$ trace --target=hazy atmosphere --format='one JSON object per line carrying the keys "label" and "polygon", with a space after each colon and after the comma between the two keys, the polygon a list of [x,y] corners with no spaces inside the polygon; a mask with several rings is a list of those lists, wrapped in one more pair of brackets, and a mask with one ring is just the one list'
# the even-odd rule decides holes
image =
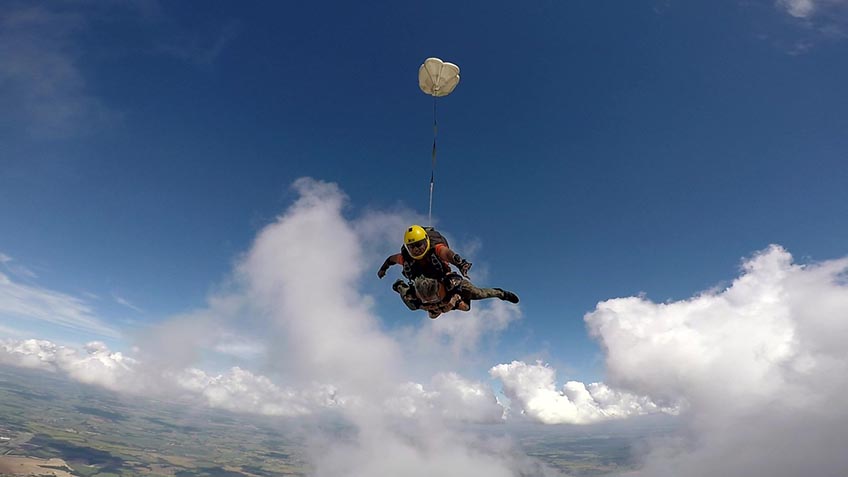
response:
{"label": "hazy atmosphere", "polygon": [[[57,469],[52,475],[126,475],[503,476],[616,475],[663,476],[840,476],[848,474],[848,410],[842,401],[848,392],[848,133],[848,1],[735,1],[695,6],[673,1],[455,5],[445,10],[388,2],[363,8],[354,4],[243,5],[232,2],[151,2],[4,2],[0,8],[0,371],[0,447],[0,474],[24,458]],[[434,225],[472,266],[468,277],[476,286],[509,289],[521,297],[518,305],[491,298],[429,320],[424,310],[409,311],[392,287],[403,267],[392,267],[382,280],[376,273],[386,257],[399,251],[410,224]],[[249,425],[259,429],[242,454],[270,456],[281,464],[231,462],[218,452],[215,471],[189,465],[187,452],[157,450],[151,465],[124,440],[120,427],[128,418],[213,440],[250,439]],[[434,55],[459,65],[461,80],[453,93],[435,100],[418,89],[418,67]],[[80,454],[84,432],[116,447]],[[181,422],[183,414],[219,428]],[[432,157],[436,113],[438,156]]]}

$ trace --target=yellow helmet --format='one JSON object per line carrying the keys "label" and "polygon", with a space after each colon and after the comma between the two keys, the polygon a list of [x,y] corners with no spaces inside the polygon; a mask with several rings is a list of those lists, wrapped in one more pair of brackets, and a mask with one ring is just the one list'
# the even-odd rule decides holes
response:
{"label": "yellow helmet", "polygon": [[430,248],[429,238],[424,228],[418,225],[411,225],[406,231],[404,235],[404,246],[413,259],[421,259],[427,252]]}

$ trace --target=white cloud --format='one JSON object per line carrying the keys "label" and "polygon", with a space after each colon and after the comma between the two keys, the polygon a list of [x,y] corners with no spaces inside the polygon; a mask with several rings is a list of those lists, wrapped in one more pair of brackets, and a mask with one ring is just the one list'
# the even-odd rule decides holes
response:
{"label": "white cloud", "polygon": [[558,475],[525,456],[515,455],[515,450],[503,441],[487,440],[445,429],[435,429],[428,427],[427,422],[419,421],[400,436],[385,427],[377,427],[362,429],[356,442],[331,442],[313,447],[315,477],[335,477],[341,475],[355,477],[403,475],[413,477],[424,477],[436,475],[444,477],[465,477],[469,476],[510,477],[525,475],[537,475],[541,477]]}
{"label": "white cloud", "polygon": [[296,416],[312,413],[314,406],[308,400],[292,391],[281,389],[264,376],[259,376],[235,366],[226,374],[211,376],[199,369],[189,369],[174,376],[179,386],[187,390],[202,396],[210,407],[226,409],[237,412],[246,412],[269,415]]}
{"label": "white cloud", "polygon": [[137,361],[124,355],[120,352],[112,352],[101,342],[90,342],[85,347],[86,355],[80,356],[66,348],[59,348],[57,365],[68,373],[72,378],[85,383],[99,385],[109,389],[123,391],[130,389],[135,391],[134,372]]}
{"label": "white cloud", "polygon": [[513,412],[518,411],[535,420],[547,424],[586,424],[658,412],[676,412],[676,408],[661,408],[647,398],[612,389],[602,383],[592,383],[587,386],[580,382],[572,381],[567,382],[560,391],[556,389],[555,370],[541,363],[531,365],[518,361],[498,365],[489,370],[492,377],[502,380],[504,392],[511,402]]}
{"label": "white cloud", "polygon": [[453,312],[437,319],[422,331],[428,334],[432,334],[437,338],[447,338],[452,351],[456,356],[466,352],[475,351],[481,339],[486,335],[495,335],[506,329],[513,322],[520,318],[520,308],[496,299],[492,299],[485,301],[473,301],[471,312]]}
{"label": "white cloud", "polygon": [[504,409],[498,402],[490,386],[481,383],[468,380],[455,373],[439,373],[433,377],[428,388],[419,383],[409,382],[398,387],[395,394],[385,400],[385,408],[389,413],[411,418],[426,419],[434,417],[455,421],[460,421],[484,423],[501,422],[504,418]]}
{"label": "white cloud", "polygon": [[504,419],[504,409],[498,402],[490,386],[481,382],[470,381],[455,373],[438,373],[432,380],[432,386],[437,394],[434,407],[446,418],[453,420],[461,420],[479,422],[498,422]]}
{"label": "white cloud", "polygon": [[[159,372],[135,359],[118,352],[111,351],[101,342],[90,342],[81,350],[56,344],[46,340],[29,339],[20,341],[10,340],[0,341],[0,364],[39,369],[65,374],[74,380],[103,387],[116,391],[154,395],[173,395],[183,390],[205,401],[210,407],[226,409],[238,412],[290,416],[308,414],[319,408],[328,408],[345,403],[334,392],[332,387],[315,385],[311,389],[298,391],[284,390],[272,383],[270,379],[236,367],[223,374],[212,375],[195,368],[188,368],[179,372],[164,369]],[[155,383],[156,387],[150,388],[150,383]]]}
{"label": "white cloud", "polygon": [[[312,436],[311,448],[317,457],[316,475],[408,475],[517,475],[531,465],[500,443],[457,432],[449,422],[502,422],[505,412],[488,385],[445,370],[465,365],[477,357],[477,345],[487,336],[496,336],[521,315],[518,308],[497,301],[480,303],[472,313],[452,313],[434,321],[421,318],[419,328],[399,338],[384,331],[373,312],[371,298],[361,293],[363,277],[374,280],[373,245],[360,243],[362,222],[344,217],[346,197],[336,185],[303,178],[294,184],[300,198],[282,215],[262,230],[238,263],[230,288],[210,298],[207,307],[163,322],[132,357],[110,351],[101,343],[90,343],[83,352],[40,340],[7,341],[0,344],[0,363],[40,368],[68,374],[71,378],[117,390],[170,392],[197,397],[209,406],[241,412],[296,416],[333,409],[358,429],[356,435],[344,443],[330,436]],[[848,411],[843,404],[848,385],[848,258],[805,266],[794,264],[786,251],[776,245],[746,261],[741,274],[728,288],[708,291],[687,300],[657,304],[641,296],[606,300],[585,316],[586,324],[605,350],[608,382],[587,384],[571,381],[558,386],[553,368],[517,361],[492,367],[489,374],[500,381],[515,413],[547,424],[583,424],[655,412],[672,412],[682,402],[681,418],[689,425],[674,445],[661,445],[645,459],[644,475],[798,475],[798,462],[812,462],[813,475],[844,475],[848,465],[840,446],[848,440]],[[22,284],[0,273],[0,309],[76,327],[98,323],[83,300]],[[240,365],[216,374],[198,368],[212,351],[261,365],[263,375]],[[408,220],[371,214],[360,220],[405,224]],[[376,235],[371,239],[383,244],[391,239]],[[437,352],[439,360],[420,359]]]}
{"label": "white cloud", "polygon": [[777,7],[783,10],[790,15],[796,18],[803,19],[807,19],[825,14],[829,14],[833,17],[838,17],[837,13],[845,8],[848,4],[848,0],[776,0]]}
{"label": "white cloud", "polygon": [[364,273],[372,269],[362,260],[358,237],[341,214],[346,198],[336,185],[300,178],[294,186],[301,196],[285,214],[262,231],[239,267],[238,273],[245,286],[248,299],[266,313],[269,337],[279,344],[270,351],[279,355],[271,358],[286,361],[291,375],[302,381],[332,382],[338,385],[347,393],[376,397],[386,392],[383,388],[393,381],[397,382],[397,366],[402,358],[401,351],[393,340],[379,330],[379,323],[370,310],[371,301],[358,293],[358,281]]}
{"label": "white cloud", "polygon": [[24,319],[44,321],[70,329],[91,333],[105,337],[117,337],[118,333],[95,316],[93,311],[86,301],[67,294],[36,286],[18,283],[0,272],[0,319],[8,319],[17,322]]}
{"label": "white cloud", "polygon": [[49,370],[55,370],[54,364],[57,346],[51,342],[44,340],[29,340],[17,342],[9,340],[0,342],[0,363],[6,365]]}
{"label": "white cloud", "polygon": [[428,319],[425,311],[407,312],[415,323],[397,330],[394,334],[395,338],[403,347],[408,358],[404,369],[419,381],[427,381],[434,371],[449,369],[466,373],[476,373],[491,366],[491,351],[500,334],[521,317],[521,307],[495,299],[474,301],[471,312],[452,311],[434,320]]}
{"label": "white cloud", "polygon": [[241,338],[239,330],[249,328],[252,322],[251,315],[258,312],[250,308],[249,303],[243,295],[211,296],[207,307],[175,316],[150,328],[140,330],[136,338],[141,359],[152,368],[174,372],[178,372],[196,365],[210,352],[222,346],[224,354],[233,355],[224,351],[230,350],[234,342],[247,343],[248,337]]}
{"label": "white cloud", "polygon": [[[359,220],[349,221],[342,214],[347,198],[336,185],[303,178],[293,185],[301,197],[278,219],[261,230],[250,250],[238,260],[235,276],[227,289],[209,299],[208,307],[181,315],[156,326],[148,335],[140,336],[139,360],[156,375],[165,372],[174,374],[195,368],[211,351],[258,364],[262,363],[275,377],[293,386],[308,388],[315,383],[334,386],[336,396],[353,396],[376,407],[398,395],[398,384],[410,379],[401,371],[408,368],[408,358],[420,363],[419,349],[406,350],[398,340],[383,332],[371,309],[371,299],[359,292],[363,275],[372,279],[377,247],[398,244],[382,226],[376,234],[374,224],[395,225],[394,231],[401,230],[409,220],[401,215],[369,213]],[[437,321],[420,320],[421,335],[428,334],[434,342],[442,338],[459,353],[469,353],[483,335],[496,335],[518,317],[518,308],[497,302],[489,306],[475,305],[475,312],[449,314]],[[436,402],[437,414],[448,419],[489,420],[503,412],[490,390],[477,383],[467,382],[457,374],[434,375],[427,386]],[[222,383],[243,382],[248,378],[242,365],[238,380],[228,374],[203,380],[210,389],[230,389]],[[278,392],[270,387],[256,386],[274,396]],[[443,350],[437,342],[428,351]],[[369,250],[369,260],[363,259],[363,249]],[[443,360],[431,371],[449,363]],[[262,409],[259,404],[245,408]]]}
{"label": "white cloud", "polygon": [[98,385],[112,390],[125,391],[134,389],[135,368],[138,362],[118,352],[112,352],[101,342],[90,342],[85,347],[85,355],[75,349],[57,345],[49,341],[29,339],[22,341],[0,341],[0,363],[10,365],[65,373],[74,379],[85,383]]}
{"label": "white cloud", "polygon": [[848,459],[842,446],[848,439],[848,410],[843,403],[848,392],[848,293],[848,258],[809,265],[794,264],[790,254],[776,245],[745,261],[742,275],[725,289],[709,291],[687,300],[659,304],[640,297],[613,299],[601,303],[584,318],[592,334],[598,338],[605,349],[609,382],[660,401],[682,400],[688,404],[682,416],[689,422],[688,434],[679,445],[660,447],[646,459],[645,475],[735,476],[752,475],[786,476],[797,475],[847,475]]}
{"label": "white cloud", "polygon": [[[55,344],[49,340],[19,340],[0,341],[0,364],[39,369],[66,374],[72,379],[117,391],[155,395],[171,395],[196,396],[210,407],[239,412],[285,416],[301,416],[332,409],[360,412],[366,404],[360,396],[343,396],[337,387],[329,384],[311,383],[292,388],[281,388],[269,378],[235,366],[224,373],[211,374],[197,368],[187,368],[181,371],[163,370],[156,372],[152,367],[119,352],[111,352],[103,342],[90,342],[81,350]],[[378,407],[384,407],[386,414],[417,419],[441,419],[472,422],[498,422],[502,420],[504,409],[498,404],[490,387],[482,383],[467,380],[454,373],[442,373],[433,377],[427,391],[422,384],[409,382],[395,387]],[[155,389],[149,389],[151,383],[155,383]]]}
{"label": "white cloud", "polygon": [[18,263],[12,263],[16,260],[9,256],[0,252],[0,264],[10,273],[17,276],[21,276],[29,279],[33,279],[37,278],[37,274],[28,268]]}
{"label": "white cloud", "polygon": [[255,339],[247,338],[231,334],[223,333],[218,341],[213,348],[216,352],[245,360],[259,358],[267,353],[267,348],[265,344]]}
{"label": "white cloud", "polygon": [[821,43],[842,41],[848,38],[848,0],[776,0],[775,5],[779,11],[792,17],[794,27],[790,36],[776,35],[765,35],[761,38],[771,38],[775,45],[793,56],[803,55],[811,51]]}
{"label": "white cloud", "polygon": [[107,122],[116,116],[91,94],[79,64],[79,52],[76,47],[75,36],[86,27],[86,19],[82,14],[54,11],[40,5],[11,2],[0,8],[0,82],[5,100],[23,120],[30,132],[41,137],[62,137],[77,133],[86,128]]}
{"label": "white cloud", "polygon": [[120,296],[113,294],[113,298],[115,302],[121,305],[143,314],[143,310],[138,307],[126,299]]}
{"label": "white cloud", "polygon": [[812,15],[816,8],[816,2],[813,0],[777,0],[778,6],[786,10],[787,13],[797,18],[805,18]]}
{"label": "white cloud", "polygon": [[[364,257],[360,222],[343,217],[347,199],[337,185],[303,178],[293,185],[300,197],[282,216],[261,230],[250,249],[239,259],[230,289],[210,299],[209,307],[167,321],[151,337],[141,342],[144,369],[165,370],[166,384],[201,397],[210,405],[233,410],[292,415],[333,408],[358,429],[353,442],[341,443],[333,435],[314,436],[318,475],[338,475],[333,469],[344,468],[347,475],[421,475],[425,472],[451,476],[483,471],[490,475],[513,475],[515,467],[525,465],[525,461],[492,449],[491,443],[477,441],[472,437],[459,434],[446,423],[455,420],[479,422],[500,421],[504,413],[490,388],[452,373],[435,374],[426,385],[417,385],[406,376],[412,355],[383,330],[372,309],[372,299],[359,291],[364,277],[374,280],[375,265]],[[262,354],[255,358],[267,373],[263,377],[241,367],[216,375],[195,369],[209,350],[226,348],[240,338],[261,344]],[[500,331],[512,318],[511,313],[492,307],[489,324],[482,323],[451,333],[469,344],[482,333]],[[401,221],[370,214],[361,220]],[[473,315],[444,316],[443,320],[460,320]],[[425,319],[420,324],[429,327],[435,322]],[[325,449],[318,444],[326,439],[329,443]],[[388,455],[386,459],[374,459],[373,455]]]}
{"label": "white cloud", "polygon": [[[210,406],[246,412],[296,416],[332,408],[358,429],[346,443],[329,436],[312,436],[311,447],[316,457],[316,475],[537,475],[526,470],[532,465],[501,443],[457,432],[450,421],[499,422],[504,414],[489,386],[448,371],[473,359],[481,338],[498,334],[520,315],[517,308],[496,301],[469,313],[452,313],[435,321],[420,319],[420,327],[400,339],[387,333],[374,315],[371,298],[361,293],[362,280],[374,279],[373,244],[361,244],[363,222],[344,217],[346,198],[336,185],[302,178],[294,186],[300,197],[283,215],[263,229],[238,263],[231,287],[209,299],[208,306],[164,322],[131,359],[95,343],[84,353],[42,341],[4,342],[0,348],[0,362],[64,372],[77,379],[116,389],[171,389],[203,399]],[[678,402],[685,403],[681,416],[690,425],[674,446],[662,446],[646,458],[643,475],[799,475],[799,461],[814,475],[846,475],[848,460],[840,446],[848,440],[848,413],[842,400],[848,393],[848,259],[803,266],[795,264],[784,249],[774,246],[745,262],[742,275],[729,286],[677,302],[654,303],[641,296],[603,301],[584,320],[607,354],[608,383],[568,382],[558,388],[553,368],[516,361],[492,367],[490,374],[501,381],[515,411],[545,423],[586,423],[670,409]],[[219,374],[199,370],[203,357],[216,350],[261,364],[264,375],[240,366]],[[19,284],[0,274],[0,309],[25,295],[57,294]],[[408,220],[370,214],[364,220],[406,224]],[[84,307],[83,301],[58,294],[66,302]],[[444,351],[437,362],[420,359]],[[372,240],[390,241],[378,233]]]}

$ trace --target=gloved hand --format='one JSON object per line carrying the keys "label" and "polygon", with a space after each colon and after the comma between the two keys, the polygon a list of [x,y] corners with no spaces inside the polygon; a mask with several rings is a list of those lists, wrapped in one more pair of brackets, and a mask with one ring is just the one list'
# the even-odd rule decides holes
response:
{"label": "gloved hand", "polygon": [[459,269],[461,273],[464,277],[468,278],[468,273],[472,265],[472,263],[467,261],[463,259],[458,265]]}
{"label": "gloved hand", "polygon": [[382,279],[386,274],[386,269],[382,268],[378,270],[377,274],[378,278]]}
{"label": "gloved hand", "polygon": [[458,267],[462,275],[467,278],[469,269],[471,268],[472,264],[463,258],[459,254],[455,254],[452,259],[452,263]]}

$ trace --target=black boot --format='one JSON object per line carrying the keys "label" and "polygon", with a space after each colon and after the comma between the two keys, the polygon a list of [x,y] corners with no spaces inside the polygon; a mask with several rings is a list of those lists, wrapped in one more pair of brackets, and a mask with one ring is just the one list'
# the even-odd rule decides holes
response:
{"label": "black boot", "polygon": [[513,292],[504,290],[500,288],[495,288],[495,290],[499,290],[502,294],[501,298],[499,299],[507,301],[515,304],[519,303],[519,297],[514,293]]}
{"label": "black boot", "polygon": [[398,279],[393,283],[392,288],[393,290],[402,295],[403,295],[409,290],[409,286],[405,281],[401,279]]}

